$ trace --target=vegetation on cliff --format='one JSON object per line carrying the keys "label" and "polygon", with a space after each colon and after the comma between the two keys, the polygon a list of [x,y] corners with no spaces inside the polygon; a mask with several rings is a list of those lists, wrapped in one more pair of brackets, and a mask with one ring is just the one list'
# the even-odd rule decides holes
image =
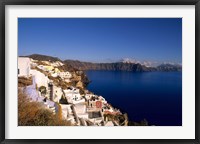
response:
{"label": "vegetation on cliff", "polygon": [[18,87],[24,87],[32,84],[32,77],[27,77],[29,78],[25,77],[19,77],[18,80]]}
{"label": "vegetation on cliff", "polygon": [[130,121],[128,122],[128,126],[149,126],[148,121],[145,119],[141,120],[140,122]]}
{"label": "vegetation on cliff", "polygon": [[55,114],[50,110],[44,107],[45,106],[40,103],[31,101],[30,100],[25,94],[20,91],[22,90],[18,90],[18,125],[21,126],[71,126],[71,123],[61,118],[61,111],[58,105],[58,112],[59,113]]}

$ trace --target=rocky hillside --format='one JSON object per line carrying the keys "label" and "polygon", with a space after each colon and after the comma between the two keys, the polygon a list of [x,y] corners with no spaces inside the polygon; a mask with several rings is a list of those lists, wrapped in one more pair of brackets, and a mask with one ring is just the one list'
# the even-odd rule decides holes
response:
{"label": "rocky hillside", "polygon": [[126,63],[122,62],[110,63],[99,63],[83,62],[75,60],[65,60],[64,63],[68,65],[70,65],[75,68],[81,70],[108,70],[121,71],[125,71],[142,72],[160,71],[181,71],[182,69],[182,67],[180,65],[164,64],[161,65],[156,67],[148,67],[139,63]]}
{"label": "rocky hillside", "polygon": [[123,71],[128,71],[141,72],[152,71],[156,70],[154,68],[150,68],[145,66],[138,63],[124,63],[120,62],[112,63],[96,63],[84,62],[69,60],[65,60],[64,63],[72,66],[80,70],[106,70]]}
{"label": "rocky hillside", "polygon": [[63,61],[59,59],[59,58],[45,55],[37,54],[31,54],[33,55],[29,55],[25,57],[29,57],[36,60],[45,61],[55,62],[58,61],[62,62]]}
{"label": "rocky hillside", "polygon": [[[49,56],[45,55],[37,54],[34,54],[25,56],[26,57],[32,58],[32,59],[41,61],[45,61],[54,62],[58,61],[63,63],[63,61],[56,57]],[[65,70],[63,71],[68,71],[72,72],[77,70],[79,69],[75,69],[73,66],[66,64],[62,66],[59,68]]]}

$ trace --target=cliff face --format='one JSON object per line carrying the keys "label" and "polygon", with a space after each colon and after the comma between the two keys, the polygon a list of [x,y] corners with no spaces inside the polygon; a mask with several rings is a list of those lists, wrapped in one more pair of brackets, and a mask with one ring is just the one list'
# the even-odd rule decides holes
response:
{"label": "cliff face", "polygon": [[125,63],[121,62],[111,63],[98,63],[84,62],[72,60],[65,60],[64,63],[73,67],[80,70],[105,70],[122,71],[126,71],[139,72],[143,72],[160,71],[182,71],[182,67],[181,65],[163,64],[160,65],[156,67],[148,67],[144,65],[142,65],[138,63]]}
{"label": "cliff face", "polygon": [[120,62],[114,63],[96,63],[84,62],[69,60],[65,60],[64,63],[72,66],[80,70],[106,70],[123,71],[127,71],[142,72],[151,71],[155,71],[155,68],[153,68],[147,67],[138,63],[124,63]]}
{"label": "cliff face", "polygon": [[163,64],[157,67],[158,72],[159,71],[182,71],[182,66],[178,65],[167,64]]}

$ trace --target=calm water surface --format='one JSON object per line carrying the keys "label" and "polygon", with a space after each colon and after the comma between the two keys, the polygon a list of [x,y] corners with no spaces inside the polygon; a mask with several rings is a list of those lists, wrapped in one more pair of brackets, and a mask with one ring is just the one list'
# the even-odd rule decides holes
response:
{"label": "calm water surface", "polygon": [[88,89],[98,95],[102,95],[105,99],[115,107],[120,109],[123,113],[124,112],[128,113],[129,120],[136,121],[140,121],[145,118],[151,125],[164,126],[178,126],[182,125],[182,72],[148,72],[136,73],[132,72],[108,71],[86,71],[87,75],[92,82],[88,85]]}

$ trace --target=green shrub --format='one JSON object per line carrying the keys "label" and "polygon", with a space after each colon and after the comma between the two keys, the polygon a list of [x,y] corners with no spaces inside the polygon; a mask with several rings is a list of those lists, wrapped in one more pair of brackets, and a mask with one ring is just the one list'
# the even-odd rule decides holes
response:
{"label": "green shrub", "polygon": [[41,86],[40,85],[39,90],[41,93],[42,94],[46,94],[47,92],[46,87],[45,86]]}

